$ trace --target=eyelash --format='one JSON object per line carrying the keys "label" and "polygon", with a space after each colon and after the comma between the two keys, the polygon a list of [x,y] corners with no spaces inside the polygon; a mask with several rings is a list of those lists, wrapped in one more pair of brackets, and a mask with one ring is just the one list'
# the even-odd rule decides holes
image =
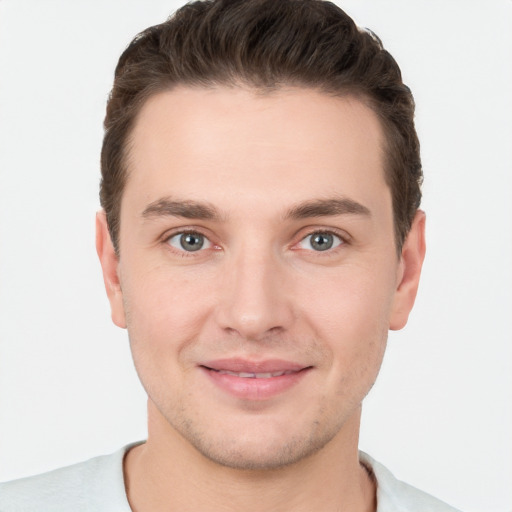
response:
{"label": "eyelash", "polygon": [[348,244],[348,237],[345,235],[335,230],[321,229],[316,229],[311,231],[310,231],[297,242],[294,246],[298,246],[304,242],[309,238],[311,238],[316,235],[326,235],[331,236],[338,239],[340,243],[333,247],[329,247],[324,250],[320,250],[304,249],[310,251],[319,257],[332,255],[332,254],[337,252],[341,247]]}
{"label": "eyelash", "polygon": [[[199,253],[203,252],[207,249],[215,248],[215,245],[208,236],[204,234],[197,230],[191,229],[186,229],[164,235],[163,239],[163,243],[171,250],[182,257],[193,257],[195,252]],[[180,249],[172,245],[170,241],[176,237],[181,237],[185,235],[193,235],[202,238],[209,246],[203,249],[203,245],[195,251],[188,251],[184,249]]]}
{"label": "eyelash", "polygon": [[[208,249],[217,249],[220,247],[213,243],[208,236],[198,230],[192,229],[182,229],[182,230],[166,234],[163,238],[163,243],[171,250],[182,257],[193,257],[195,252],[201,253]],[[349,243],[349,237],[345,234],[333,229],[313,229],[309,231],[296,242],[292,245],[292,249],[301,250],[298,246],[310,237],[317,235],[328,235],[337,238],[340,242],[337,246],[326,248],[324,251],[320,250],[316,251],[311,249],[304,249],[320,257],[331,255],[339,250],[339,248]],[[182,235],[194,235],[202,238],[210,245],[204,249],[202,245],[197,251],[189,251],[175,247],[169,242],[172,238],[184,236]]]}
{"label": "eyelash", "polygon": [[[350,244],[350,237],[345,232],[341,232],[335,229],[316,228],[318,229],[310,228],[306,234],[300,238],[298,242],[293,245],[292,249],[300,251],[304,250],[308,258],[330,258],[335,257]],[[323,250],[317,250],[301,247],[301,244],[307,243],[307,239],[315,236],[316,235],[329,235],[338,239],[339,243],[334,240],[331,247],[328,247]]]}

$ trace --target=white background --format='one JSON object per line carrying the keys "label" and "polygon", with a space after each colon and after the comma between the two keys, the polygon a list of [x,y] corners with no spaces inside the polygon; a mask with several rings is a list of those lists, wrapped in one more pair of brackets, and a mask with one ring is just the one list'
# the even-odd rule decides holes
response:
{"label": "white background", "polygon": [[[360,446],[389,467],[396,475],[468,512],[510,512],[512,508],[512,96],[512,2],[508,0],[475,1],[461,0],[352,0],[341,3],[359,24],[373,29],[398,61],[417,101],[417,125],[421,140],[425,177],[423,206],[428,216],[428,254],[416,308],[405,331],[392,334],[380,379],[366,402]],[[162,20],[179,5],[172,1],[132,1],[0,0],[0,481],[31,474],[107,452],[145,436],[145,400],[130,360],[126,333],[112,326],[94,248],[94,214],[98,206],[99,158],[104,108],[118,56],[134,34]]]}

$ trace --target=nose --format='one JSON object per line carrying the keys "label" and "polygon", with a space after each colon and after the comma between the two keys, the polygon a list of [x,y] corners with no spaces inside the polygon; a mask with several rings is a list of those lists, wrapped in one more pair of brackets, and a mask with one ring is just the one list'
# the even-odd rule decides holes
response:
{"label": "nose", "polygon": [[270,335],[288,330],[294,317],[291,299],[291,289],[288,272],[281,261],[272,255],[271,251],[257,251],[246,250],[234,255],[226,261],[226,267],[217,306],[217,321],[220,328],[231,334],[235,333],[243,339],[256,341],[261,340]]}

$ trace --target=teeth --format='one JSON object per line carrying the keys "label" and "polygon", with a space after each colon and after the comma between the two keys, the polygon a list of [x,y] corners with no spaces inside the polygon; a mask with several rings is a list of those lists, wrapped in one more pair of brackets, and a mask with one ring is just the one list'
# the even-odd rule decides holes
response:
{"label": "teeth", "polygon": [[232,375],[241,378],[259,378],[264,379],[274,377],[278,377],[283,375],[287,375],[293,373],[292,371],[284,371],[270,372],[260,373],[238,372],[234,372],[226,370],[216,370],[221,374]]}

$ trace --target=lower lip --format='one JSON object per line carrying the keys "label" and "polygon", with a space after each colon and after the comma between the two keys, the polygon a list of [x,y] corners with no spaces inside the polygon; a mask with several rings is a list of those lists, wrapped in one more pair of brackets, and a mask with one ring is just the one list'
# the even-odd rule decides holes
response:
{"label": "lower lip", "polygon": [[223,374],[205,367],[200,367],[207,375],[219,388],[240,399],[259,401],[269,399],[286,391],[299,383],[305,376],[309,372],[310,368],[305,368],[299,371],[275,377],[265,378],[245,378],[227,374]]}

